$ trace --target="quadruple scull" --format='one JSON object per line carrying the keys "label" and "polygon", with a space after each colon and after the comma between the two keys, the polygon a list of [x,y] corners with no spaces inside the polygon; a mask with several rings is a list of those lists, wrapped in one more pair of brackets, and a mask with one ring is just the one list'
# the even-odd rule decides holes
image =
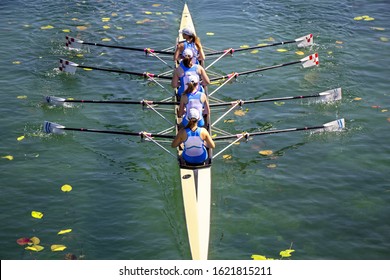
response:
{"label": "quadruple scull", "polygon": [[[210,228],[211,190],[211,170],[212,160],[232,145],[242,139],[247,140],[252,136],[305,130],[338,131],[345,127],[344,118],[318,126],[312,126],[256,132],[252,133],[243,132],[238,134],[226,134],[222,136],[215,137],[216,140],[236,139],[213,156],[211,149],[209,149],[209,158],[204,164],[197,166],[189,166],[181,158],[182,149],[179,147],[175,156],[157,141],[158,138],[173,139],[176,135],[167,135],[166,131],[158,133],[118,131],[82,128],[72,128],[48,121],[44,121],[44,131],[48,133],[63,133],[68,130],[73,131],[118,134],[136,136],[140,136],[153,142],[178,159],[187,230],[192,259],[197,260],[208,260]],[[232,107],[212,124],[209,111],[207,116],[208,129],[211,135],[211,130],[219,120],[236,107],[245,104],[283,100],[310,98],[319,98],[325,101],[341,100],[341,89],[337,88],[317,94],[302,96],[295,96],[254,100],[239,100],[232,102],[221,102],[211,103],[209,107],[226,106]],[[175,123],[173,130],[178,133],[181,118],[178,114],[179,99],[175,91],[172,101],[162,101],[158,102],[145,100],[139,101],[116,101],[80,100],[68,99],[51,96],[45,98],[46,102],[53,105],[73,103],[100,103],[123,104],[140,104],[156,111],[154,105],[169,105],[174,107]],[[61,59],[59,69],[62,71],[74,74],[78,67],[140,76],[153,80],[158,79],[171,79],[171,76],[163,75],[157,75],[146,72],[142,73],[80,65],[73,62]],[[249,74],[294,64],[301,63],[304,68],[318,65],[318,55],[314,54],[300,60],[268,67],[256,69],[239,73],[234,73],[217,78],[227,80],[208,96],[212,95],[221,87],[239,75]],[[78,47],[82,44],[126,49],[139,51],[143,50],[147,53],[159,53],[173,55],[175,52],[163,51],[155,51],[151,49],[131,48],[89,43],[69,37],[67,37],[67,46],[71,48]],[[183,40],[181,30],[188,27],[195,32],[194,24],[190,13],[187,4],[184,4],[181,19],[177,43]],[[297,42],[299,47],[304,47],[312,44],[312,34],[296,39],[296,40],[272,44],[268,46]],[[222,57],[228,53],[233,53],[233,48],[222,52],[212,52],[208,55],[222,54]],[[248,49],[260,47],[256,46]],[[220,59],[218,58],[213,64]]]}

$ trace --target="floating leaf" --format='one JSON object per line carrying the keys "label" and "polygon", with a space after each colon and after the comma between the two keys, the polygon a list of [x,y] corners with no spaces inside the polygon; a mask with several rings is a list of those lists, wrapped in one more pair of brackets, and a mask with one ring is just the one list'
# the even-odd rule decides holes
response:
{"label": "floating leaf", "polygon": [[25,99],[29,98],[25,95],[20,95],[22,96],[17,96],[17,99]]}
{"label": "floating leaf", "polygon": [[63,29],[62,31],[65,33],[70,33],[72,31],[69,29]]}
{"label": "floating leaf", "polygon": [[87,27],[85,26],[77,26],[76,28],[81,31],[83,31],[87,29]]}
{"label": "floating leaf", "polygon": [[42,25],[41,30],[53,29],[54,27],[51,25],[45,25],[47,26],[43,26]]}
{"label": "floating leaf", "polygon": [[388,42],[390,40],[386,37],[380,37],[380,41],[384,42]]}
{"label": "floating leaf", "polygon": [[82,57],[80,58],[84,57],[84,55],[79,53],[75,55],[78,57]]}
{"label": "floating leaf", "polygon": [[251,46],[247,45],[241,45],[240,48],[249,48]]}
{"label": "floating leaf", "polygon": [[143,24],[149,22],[151,22],[151,20],[147,18],[144,19],[136,22],[138,24]]}
{"label": "floating leaf", "polygon": [[266,256],[260,255],[253,255],[250,257],[254,260],[267,260]]}
{"label": "floating leaf", "polygon": [[389,111],[386,109],[382,109],[381,112],[383,113]]}
{"label": "floating leaf", "polygon": [[297,51],[295,52],[296,54],[301,56],[305,54],[303,51]]}
{"label": "floating leaf", "polygon": [[363,99],[360,97],[356,97],[352,100],[359,101]]}
{"label": "floating leaf", "polygon": [[67,247],[63,245],[55,244],[56,245],[51,245],[51,251],[55,252],[56,251],[64,251]]}
{"label": "floating leaf", "polygon": [[29,244],[37,245],[40,244],[40,239],[37,237],[34,237],[30,238],[30,240],[31,242]]}
{"label": "floating leaf", "polygon": [[60,235],[68,233],[72,231],[72,229],[64,229],[66,230],[61,230],[56,234]]}
{"label": "floating leaf", "polygon": [[31,242],[30,238],[26,238],[25,237],[17,239],[17,244],[21,245],[21,246],[29,244]]}
{"label": "floating leaf", "polygon": [[17,138],[17,141],[22,141],[25,137],[26,136],[21,136]]}
{"label": "floating leaf", "polygon": [[106,22],[110,21],[110,18],[108,17],[104,17],[106,18],[102,18],[102,22]]}
{"label": "floating leaf", "polygon": [[267,165],[267,168],[275,168],[278,166],[275,164],[271,164]]}
{"label": "floating leaf", "polygon": [[[118,30],[123,30],[123,27],[117,26],[114,27]],[[123,36],[118,36],[118,38],[121,37],[125,37]]]}
{"label": "floating leaf", "polygon": [[210,36],[214,36],[216,34],[212,32],[207,32],[206,35]]}
{"label": "floating leaf", "polygon": [[29,246],[25,248],[27,250],[36,251],[38,252],[43,250],[44,248],[43,246],[37,245],[32,245],[34,246]]}
{"label": "floating leaf", "polygon": [[118,16],[119,15],[115,12],[114,11],[111,15],[114,17]]}
{"label": "floating leaf", "polygon": [[278,106],[283,106],[285,103],[286,102],[280,101],[275,101],[274,104]]}
{"label": "floating leaf", "polygon": [[280,254],[281,257],[290,257],[292,252],[296,251],[292,249],[288,249],[288,250],[281,251]]}
{"label": "floating leaf", "polygon": [[365,20],[363,21],[372,21],[376,19],[372,17],[367,17],[363,19]]}
{"label": "floating leaf", "polygon": [[19,61],[14,61],[12,62],[14,65],[18,65],[22,63]]}
{"label": "floating leaf", "polygon": [[278,52],[287,52],[289,50],[285,49],[277,49]]}
{"label": "floating leaf", "polygon": [[81,68],[85,71],[92,71],[94,69],[88,68]]}
{"label": "floating leaf", "polygon": [[43,217],[43,213],[42,213],[38,211],[32,211],[31,214],[32,217],[37,219],[41,219]]}
{"label": "floating leaf", "polygon": [[276,40],[272,37],[270,37],[264,40],[268,41],[274,41]]}
{"label": "floating leaf", "polygon": [[107,25],[104,25],[103,28],[106,29],[110,29],[111,27]]}
{"label": "floating leaf", "polygon": [[228,120],[224,120],[224,123],[234,123],[234,120],[230,119],[226,119]]}
{"label": "floating leaf", "polygon": [[223,159],[229,160],[232,159],[232,155],[223,155]]}
{"label": "floating leaf", "polygon": [[103,38],[102,41],[104,42],[111,41],[111,39],[109,38]]}
{"label": "floating leaf", "polygon": [[213,134],[212,137],[213,138],[217,137],[217,134]]}
{"label": "floating leaf", "polygon": [[118,36],[117,38],[120,40],[126,38],[125,36]]}
{"label": "floating leaf", "polygon": [[162,5],[160,4],[154,4],[151,6],[156,7],[158,7]]}
{"label": "floating leaf", "polygon": [[10,160],[13,160],[15,158],[11,155],[5,155],[7,156],[3,156],[2,158]]}
{"label": "floating leaf", "polygon": [[362,16],[358,16],[354,18],[354,20],[359,21],[363,19],[363,17]]}
{"label": "floating leaf", "polygon": [[149,15],[153,14],[153,13],[149,11],[145,11],[145,14]]}
{"label": "floating leaf", "polygon": [[78,21],[80,19],[76,18],[72,18],[71,20],[74,21]]}
{"label": "floating leaf", "polygon": [[260,156],[261,155],[268,156],[273,154],[273,151],[271,150],[261,150],[263,151],[259,151]]}
{"label": "floating leaf", "polygon": [[234,111],[234,114],[237,116],[244,116],[246,114],[245,111],[244,111],[242,109]]}
{"label": "floating leaf", "polygon": [[72,186],[70,185],[66,184],[62,186],[61,189],[63,192],[70,192],[72,190]]}
{"label": "floating leaf", "polygon": [[259,47],[263,46],[267,46],[269,44],[265,43],[261,43],[256,46],[261,46]]}
{"label": "floating leaf", "polygon": [[249,53],[255,54],[259,52],[259,50],[254,50]]}

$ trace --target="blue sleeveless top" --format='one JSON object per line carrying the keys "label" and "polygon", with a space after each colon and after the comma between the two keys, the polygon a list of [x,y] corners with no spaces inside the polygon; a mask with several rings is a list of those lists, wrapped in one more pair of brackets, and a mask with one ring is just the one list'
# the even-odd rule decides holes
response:
{"label": "blue sleeveless top", "polygon": [[186,114],[183,116],[182,123],[185,128],[190,120],[187,117],[187,112],[189,112],[191,108],[196,108],[199,112],[200,118],[198,121],[198,126],[202,128],[205,124],[203,117],[203,107],[204,105],[201,100],[202,96],[204,93],[203,92],[198,90],[197,92],[193,93],[188,93],[187,95],[188,99],[188,103],[186,105]]}
{"label": "blue sleeveless top", "polygon": [[203,141],[200,136],[201,132],[201,128],[198,127],[195,132],[188,128],[185,129],[187,135],[187,139],[184,143],[184,148],[182,156],[185,161],[192,164],[200,164],[204,162],[208,157],[208,154]]}
{"label": "blue sleeveless top", "polygon": [[[189,43],[186,41],[183,42],[184,46],[183,53],[185,49],[190,48],[194,55],[192,59],[193,63],[195,64],[199,64],[198,58],[199,54],[198,49],[197,51],[196,46],[194,42]],[[183,55],[182,56],[183,58]]]}

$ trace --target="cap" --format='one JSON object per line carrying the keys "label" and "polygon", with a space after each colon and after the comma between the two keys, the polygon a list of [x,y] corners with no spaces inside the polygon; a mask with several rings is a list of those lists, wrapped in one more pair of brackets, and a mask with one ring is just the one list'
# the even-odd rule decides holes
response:
{"label": "cap", "polygon": [[188,78],[188,83],[192,83],[196,84],[199,83],[199,76],[197,75],[189,75]]}
{"label": "cap", "polygon": [[194,119],[199,120],[200,116],[199,111],[195,108],[191,108],[188,113],[187,116],[187,117],[189,120]]}
{"label": "cap", "polygon": [[183,52],[183,54],[182,52],[183,57],[190,56],[192,59],[193,55],[193,51],[189,48],[186,48]]}
{"label": "cap", "polygon": [[182,34],[184,34],[189,36],[193,36],[194,35],[194,31],[187,27],[183,29],[182,28],[182,32],[181,30]]}

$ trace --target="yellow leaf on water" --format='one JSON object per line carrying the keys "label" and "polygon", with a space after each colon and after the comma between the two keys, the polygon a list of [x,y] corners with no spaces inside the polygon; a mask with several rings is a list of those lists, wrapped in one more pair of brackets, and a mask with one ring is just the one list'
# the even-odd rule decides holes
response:
{"label": "yellow leaf on water", "polygon": [[259,50],[253,50],[249,53],[255,54],[259,52]]}
{"label": "yellow leaf on water", "polygon": [[7,156],[2,156],[2,158],[10,160],[13,160],[15,158],[11,155],[5,155]]}
{"label": "yellow leaf on water", "polygon": [[80,57],[84,57],[84,55],[83,54],[79,54],[79,53],[75,56]]}
{"label": "yellow leaf on water", "polygon": [[40,244],[40,239],[37,237],[34,237],[30,238],[30,240],[29,244],[32,245],[30,244],[36,245]]}
{"label": "yellow leaf on water", "polygon": [[259,47],[263,46],[267,46],[269,44],[265,43],[261,43],[256,46],[261,46]]}
{"label": "yellow leaf on water", "polygon": [[386,37],[380,37],[380,41],[384,42],[388,42],[390,40]]}
{"label": "yellow leaf on water", "polygon": [[111,15],[115,17],[116,16],[117,16],[119,15],[115,12],[114,11]]}
{"label": "yellow leaf on water", "polygon": [[85,71],[92,71],[94,69],[88,68],[81,68]]}
{"label": "yellow leaf on water", "polygon": [[338,40],[334,43],[339,44],[343,44],[343,42]]}
{"label": "yellow leaf on water", "polygon": [[42,213],[38,211],[32,211],[31,214],[32,217],[37,219],[41,219],[43,217],[43,213]]}
{"label": "yellow leaf on water", "polygon": [[[114,27],[118,30],[123,30],[123,27],[117,26]],[[117,38],[121,37],[125,37],[123,36],[120,36]]]}
{"label": "yellow leaf on water", "polygon": [[261,150],[263,151],[259,151],[260,156],[261,155],[268,156],[273,154],[273,151],[271,150]]}
{"label": "yellow leaf on water", "polygon": [[270,37],[264,40],[268,41],[274,41],[276,40],[272,37]]}
{"label": "yellow leaf on water", "polygon": [[64,229],[66,230],[61,230],[56,234],[60,235],[68,233],[72,231],[72,229]]}
{"label": "yellow leaf on water", "polygon": [[158,7],[162,5],[160,4],[154,4],[151,6],[156,7]]}
{"label": "yellow leaf on water", "polygon": [[277,49],[278,52],[287,52],[289,50],[285,49]]}
{"label": "yellow leaf on water", "polygon": [[104,25],[103,28],[106,29],[110,29],[111,27],[107,25]]}
{"label": "yellow leaf on water", "polygon": [[244,111],[242,109],[234,111],[234,114],[237,116],[244,116],[246,114],[245,111]]}
{"label": "yellow leaf on water", "polygon": [[271,164],[267,165],[267,168],[275,168],[278,166],[275,164]]}
{"label": "yellow leaf on water", "polygon": [[153,13],[149,11],[145,11],[145,14],[150,15]]}
{"label": "yellow leaf on water", "polygon": [[266,256],[260,255],[253,255],[250,257],[254,260],[267,260]]}
{"label": "yellow leaf on water", "polygon": [[76,18],[72,18],[71,20],[74,21],[78,21],[80,19]]}
{"label": "yellow leaf on water", "polygon": [[290,257],[292,252],[296,251],[292,249],[287,249],[289,250],[285,250],[280,252],[280,256],[285,257]]}
{"label": "yellow leaf on water", "polygon": [[25,99],[29,98],[25,95],[20,95],[22,96],[17,96],[17,99]]}
{"label": "yellow leaf on water", "polygon": [[363,17],[362,16],[358,16],[354,18],[354,20],[359,21],[363,19]]}
{"label": "yellow leaf on water", "polygon": [[249,45],[241,45],[240,48],[249,48]]}
{"label": "yellow leaf on water", "polygon": [[372,30],[383,31],[385,30],[385,28],[379,27],[371,27]]}
{"label": "yellow leaf on water", "polygon": [[217,134],[213,134],[212,137],[213,138],[217,137]]}
{"label": "yellow leaf on water", "polygon": [[44,248],[43,246],[37,245],[32,245],[34,246],[29,246],[24,249],[34,251],[38,252],[43,250]]}
{"label": "yellow leaf on water", "polygon": [[234,120],[230,119],[226,120],[224,120],[224,123],[234,123]]}
{"label": "yellow leaf on water", "polygon": [[54,27],[51,25],[45,25],[47,26],[43,26],[42,25],[41,30],[53,29]]}
{"label": "yellow leaf on water", "polygon": [[62,31],[65,33],[70,33],[72,31],[69,29],[63,29]]}
{"label": "yellow leaf on water", "polygon": [[286,102],[280,101],[275,101],[274,104],[278,106],[283,106],[285,103]]}
{"label": "yellow leaf on water", "polygon": [[102,17],[102,22],[106,22],[110,21],[110,18],[108,17],[104,17],[103,19]]}
{"label": "yellow leaf on water", "polygon": [[382,114],[383,112],[387,112],[389,110],[385,109],[383,109],[381,110]]}
{"label": "yellow leaf on water", "polygon": [[214,36],[216,34],[212,32],[207,32],[206,35],[210,36]]}
{"label": "yellow leaf on water", "polygon": [[26,136],[21,136],[17,138],[17,141],[22,141],[25,137]]}
{"label": "yellow leaf on water", "polygon": [[228,159],[226,160],[232,159],[232,155],[223,155],[223,159]]}
{"label": "yellow leaf on water", "polygon": [[360,97],[356,97],[352,100],[359,101],[363,99]]}
{"label": "yellow leaf on water", "polygon": [[56,245],[51,245],[51,251],[64,251],[67,247],[63,245],[55,244]]}
{"label": "yellow leaf on water", "polygon": [[296,51],[295,53],[298,55],[304,55],[304,52],[302,51]]}
{"label": "yellow leaf on water", "polygon": [[62,186],[61,189],[63,192],[70,192],[72,190],[72,186],[71,186],[67,184],[66,184]]}
{"label": "yellow leaf on water", "polygon": [[117,38],[120,40],[126,38],[125,36],[118,36]]}
{"label": "yellow leaf on water", "polygon": [[363,21],[372,21],[376,19],[372,17],[367,17],[363,19],[365,20]]}
{"label": "yellow leaf on water", "polygon": [[112,40],[109,38],[103,38],[101,41],[105,42],[110,41]]}
{"label": "yellow leaf on water", "polygon": [[83,31],[87,29],[87,27],[85,26],[77,26],[76,28],[81,31]]}
{"label": "yellow leaf on water", "polygon": [[16,65],[18,65],[22,63],[19,61],[13,61],[12,63]]}

